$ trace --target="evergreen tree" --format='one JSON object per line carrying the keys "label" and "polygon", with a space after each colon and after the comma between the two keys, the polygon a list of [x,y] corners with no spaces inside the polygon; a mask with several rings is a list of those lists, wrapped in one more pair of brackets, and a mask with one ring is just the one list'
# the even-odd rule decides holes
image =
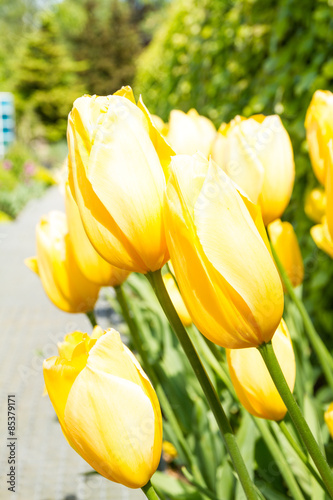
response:
{"label": "evergreen tree", "polygon": [[113,93],[123,85],[131,84],[135,73],[135,60],[140,48],[140,44],[138,32],[132,20],[131,13],[127,3],[116,0],[109,0],[101,13],[101,3],[97,0],[85,0],[83,6],[86,12],[86,23],[79,34],[74,34],[71,38],[73,56],[78,61],[83,61],[88,65],[82,75],[83,80],[90,94],[104,95]]}
{"label": "evergreen tree", "polygon": [[67,52],[66,48],[60,39],[56,24],[53,17],[49,14],[43,14],[39,28],[29,36],[19,64],[17,70],[16,86],[17,108],[20,124],[19,132],[23,139],[27,140],[43,137],[51,141],[57,141],[65,136],[67,120],[67,116],[72,106],[73,101],[85,91],[78,82],[78,72],[82,69],[81,65],[72,61]]}

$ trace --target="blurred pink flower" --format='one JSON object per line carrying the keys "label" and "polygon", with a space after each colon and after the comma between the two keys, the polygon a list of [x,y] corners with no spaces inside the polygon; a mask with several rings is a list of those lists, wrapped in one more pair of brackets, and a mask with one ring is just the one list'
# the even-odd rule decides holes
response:
{"label": "blurred pink flower", "polygon": [[28,161],[24,163],[24,172],[26,176],[32,176],[35,172],[35,166],[33,162]]}
{"label": "blurred pink flower", "polygon": [[12,161],[7,159],[3,161],[3,167],[4,169],[9,171],[10,170],[11,170],[13,166]]}

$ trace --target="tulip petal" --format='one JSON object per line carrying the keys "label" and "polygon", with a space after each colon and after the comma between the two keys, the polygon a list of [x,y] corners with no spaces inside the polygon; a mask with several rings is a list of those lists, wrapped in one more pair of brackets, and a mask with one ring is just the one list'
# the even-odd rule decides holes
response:
{"label": "tulip petal", "polygon": [[[215,164],[211,163],[203,188],[195,207],[195,222],[197,229],[197,233],[205,254],[212,264],[249,306],[262,333],[262,341],[268,341],[279,324],[283,309],[283,294],[280,279],[271,256],[254,223],[243,201],[228,177]],[[209,196],[209,188],[213,185],[216,190],[216,195]],[[251,262],[250,266],[245,264]]]}
{"label": "tulip petal", "polygon": [[[242,298],[213,266],[205,254],[196,232],[196,228],[194,224],[194,206],[202,189],[208,168],[208,161],[198,154],[193,157],[179,155],[172,159],[172,174],[168,183],[166,193],[165,214],[168,243],[177,280],[181,293],[187,308],[194,322],[199,329],[207,338],[220,345],[233,348],[255,346],[263,341],[259,327],[246,303]],[[207,186],[207,194],[218,194],[219,188],[215,183]],[[219,220],[217,224],[223,227],[223,223]],[[212,231],[217,231],[215,226]]]}
{"label": "tulip petal", "polygon": [[[92,244],[100,255],[107,261],[117,267],[121,267],[130,271],[135,267],[135,270],[144,272],[145,266],[141,259],[122,231],[121,231],[96,194],[93,190],[87,176],[87,167],[91,146],[90,142],[92,138],[87,136],[88,125],[92,122],[92,118],[83,123],[78,109],[73,108],[69,117],[67,133],[70,152],[70,159],[68,163],[69,171],[69,182],[73,196],[77,203],[85,230]],[[91,125],[91,136],[94,130]]]}
{"label": "tulip petal", "polygon": [[89,280],[101,286],[113,286],[121,284],[128,276],[128,272],[113,266],[103,259],[96,251],[90,242],[84,228],[78,207],[72,195],[68,181],[65,187],[65,202],[67,218],[72,246],[76,261],[83,275]]}
{"label": "tulip petal", "polygon": [[228,137],[228,142],[223,142],[223,152],[220,154],[223,159],[221,166],[231,179],[233,179],[249,196],[252,202],[257,203],[262,187],[264,179],[264,167],[258,155],[258,134],[260,130],[260,124],[251,118],[247,120],[240,120],[238,127],[232,128]]}
{"label": "tulip petal", "polygon": [[326,219],[324,219],[323,223],[314,226],[310,229],[310,233],[312,237],[318,248],[327,253],[333,260],[333,241],[331,238],[328,228]]}
{"label": "tulip petal", "polygon": [[137,384],[87,366],[80,374],[75,381],[69,395],[65,412],[65,424],[79,452],[84,454],[87,461],[101,475],[132,488],[139,488],[146,484],[154,471],[154,439],[155,419],[153,407],[149,399],[141,388]]}
{"label": "tulip petal", "polygon": [[263,217],[265,225],[281,216],[288,204],[292,193],[295,176],[295,170],[292,145],[290,138],[281,121],[280,117],[275,115],[266,117],[263,122],[260,130],[261,146],[258,151],[258,156],[260,160],[265,166],[265,170],[263,184],[259,201],[262,208]]}
{"label": "tulip petal", "polygon": [[83,368],[85,367],[88,355],[85,350],[82,346],[72,362],[66,359],[55,356],[44,361],[43,366],[43,371],[46,389],[61,424],[64,425],[64,416],[68,395],[76,378]]}
{"label": "tulip petal", "polygon": [[25,259],[24,262],[27,267],[36,274],[39,275],[39,273],[37,257],[31,257]]}
{"label": "tulip petal", "polygon": [[195,109],[191,109],[187,114],[179,110],[172,110],[170,114],[169,127],[169,131],[167,135],[167,139],[174,151],[178,154],[184,154],[191,155],[199,151],[207,158],[210,153],[211,147],[216,134],[216,130],[213,124],[208,118],[199,115]]}
{"label": "tulip petal", "polygon": [[[279,421],[285,416],[287,410],[275,386],[258,350],[253,348],[239,350],[227,349],[227,358],[232,382],[242,405],[253,415],[259,417]],[[283,319],[280,325],[273,337],[272,342],[275,353],[280,364],[290,390],[293,391],[296,375],[294,354],[289,333]]]}
{"label": "tulip petal", "polygon": [[141,109],[146,117],[147,121],[149,125],[149,135],[159,157],[161,164],[163,168],[166,181],[169,177],[170,173],[169,168],[171,157],[175,155],[175,153],[166,140],[156,127],[152,118],[142,99],[141,94],[137,105],[139,109]]}
{"label": "tulip petal", "polygon": [[116,95],[124,97],[128,99],[134,104],[136,104],[135,99],[132,88],[129,86],[123,86],[120,90],[116,91],[113,95],[118,96]]}
{"label": "tulip petal", "polygon": [[76,331],[66,335],[65,334],[64,341],[57,344],[59,355],[61,358],[65,358],[69,361],[71,361],[74,350],[78,344],[83,342],[89,338],[87,334],[79,331]]}
{"label": "tulip petal", "polygon": [[[166,248],[162,212],[162,205],[165,180],[159,159],[149,136],[149,127],[143,112],[129,101],[121,97],[114,97],[115,101],[111,103],[102,125],[97,129],[89,160],[89,171],[88,176],[94,191],[112,217],[115,224],[120,227],[133,247],[144,261],[145,271],[160,269],[167,259],[161,250]],[[124,200],[130,200],[130,209],[124,210]]]}
{"label": "tulip petal", "polygon": [[288,222],[283,222],[279,219],[278,219],[268,225],[268,231],[273,246],[293,286],[296,287],[302,283],[304,275],[304,267],[301,253],[297,238],[292,225]]}
{"label": "tulip petal", "polygon": [[326,186],[327,202],[326,215],[328,231],[329,231],[332,242],[333,240],[333,136],[329,143],[328,148],[328,153],[326,162],[327,166]]}

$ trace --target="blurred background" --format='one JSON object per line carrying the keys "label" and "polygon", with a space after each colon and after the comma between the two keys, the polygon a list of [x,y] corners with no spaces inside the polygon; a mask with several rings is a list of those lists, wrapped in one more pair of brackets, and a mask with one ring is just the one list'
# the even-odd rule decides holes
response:
{"label": "blurred background", "polygon": [[15,122],[5,154],[0,159],[0,220],[14,219],[28,200],[41,195],[54,181],[53,170],[61,165],[66,155],[66,120],[74,99],[85,93],[105,95],[113,93],[123,85],[133,85],[137,98],[141,92],[148,109],[167,122],[170,109],[177,108],[187,112],[192,106],[212,120],[217,127],[237,114],[248,116],[256,113],[279,114],[291,137],[295,153],[297,177],[292,201],[284,217],[292,221],[301,243],[306,272],[304,289],[306,305],[322,334],[331,337],[333,318],[328,306],[333,302],[332,268],[327,257],[317,250],[308,234],[311,222],[304,213],[304,201],[307,193],[317,184],[310,165],[305,138],[304,117],[313,92],[317,89],[333,89],[333,0],[95,0],[0,0],[0,92],[10,92],[15,99]]}
{"label": "blurred background", "polygon": [[[305,304],[320,334],[331,350],[333,346],[333,268],[331,259],[316,247],[309,235],[309,230],[313,223],[304,213],[304,203],[307,195],[317,184],[310,163],[305,139],[304,118],[313,93],[318,89],[333,89],[333,0],[29,0],[0,0],[0,140],[0,251],[15,254],[18,235],[22,233],[28,244],[17,256],[15,265],[19,267],[34,241],[33,227],[44,210],[53,208],[46,203],[23,210],[29,200],[40,199],[57,180],[67,153],[66,138],[67,116],[75,99],[85,93],[104,95],[111,94],[124,85],[133,85],[136,98],[141,94],[150,111],[168,122],[169,111],[175,108],[187,111],[192,108],[211,119],[216,127],[238,114],[249,116],[256,113],[279,114],[290,135],[294,149],[297,175],[292,200],[283,218],[292,221],[300,242],[305,266],[303,293]],[[40,287],[31,276],[22,291],[26,294],[33,286]],[[63,332],[69,320],[64,319],[56,333]],[[43,311],[54,308],[44,300]],[[7,296],[6,282],[3,282],[2,296]],[[12,335],[13,326],[8,324],[8,335]],[[36,315],[36,325],[39,324],[40,309]],[[17,498],[41,498],[36,493],[35,497],[21,496]],[[14,276],[8,269],[8,282]],[[8,318],[8,298],[5,312]]]}

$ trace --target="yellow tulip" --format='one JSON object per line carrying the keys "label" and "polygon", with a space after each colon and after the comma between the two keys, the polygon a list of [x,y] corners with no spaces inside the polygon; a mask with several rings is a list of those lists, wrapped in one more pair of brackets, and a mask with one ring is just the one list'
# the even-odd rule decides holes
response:
{"label": "yellow tulip", "polygon": [[326,185],[326,193],[327,199],[326,214],[327,224],[330,235],[331,240],[333,241],[333,138],[329,144],[329,156],[330,160],[327,164]]}
{"label": "yellow tulip", "polygon": [[331,237],[328,226],[326,218],[324,216],[323,222],[320,224],[314,226],[310,229],[310,233],[317,247],[329,255],[333,260],[333,240]]}
{"label": "yellow tulip", "polygon": [[145,485],[155,471],[159,463],[162,449],[162,421],[159,403],[152,385],[136,359],[126,346],[122,344],[119,333],[110,329],[104,333],[100,330],[94,330],[92,337],[78,331],[66,336],[64,343],[59,345],[59,354],[44,361],[43,369],[46,388],[64,433],[70,445],[99,473],[108,479],[131,488],[139,488]]}
{"label": "yellow tulip", "polygon": [[187,114],[179,110],[174,110],[170,112],[169,129],[167,139],[174,151],[178,154],[187,154],[191,155],[199,151],[208,158],[211,151],[211,147],[216,134],[216,130],[212,122],[206,117],[199,115],[195,109],[190,109]]}
{"label": "yellow tulip", "polygon": [[329,142],[333,137],[333,94],[329,91],[317,90],[313,96],[307,112],[305,122],[306,134],[312,166],[315,174],[320,183],[324,185],[325,183],[328,157],[328,146]]}
{"label": "yellow tulip", "polygon": [[314,188],[307,196],[305,202],[305,212],[308,217],[315,222],[320,223],[325,215],[326,209],[326,196],[325,191],[319,188]]}
{"label": "yellow tulip", "polygon": [[333,403],[331,403],[328,408],[326,412],[324,414],[324,418],[329,430],[331,437],[333,437]]}
{"label": "yellow tulip", "polygon": [[69,182],[87,234],[94,247],[103,258],[115,267],[143,273],[160,269],[169,258],[166,244],[162,210],[163,197],[170,158],[174,153],[153,124],[150,116],[141,99],[136,106],[131,89],[127,87],[108,97],[84,96],[76,100],[68,120],[69,166]]}
{"label": "yellow tulip", "polygon": [[184,326],[189,326],[192,324],[192,320],[185,305],[176,283],[173,277],[170,273],[165,273],[163,277],[164,284],[170,297],[173,304],[178,314],[178,315]]}
{"label": "yellow tulip", "polygon": [[84,276],[91,281],[101,286],[116,286],[121,284],[128,276],[129,272],[115,267],[104,260],[96,251],[90,242],[87,236],[83,226],[78,208],[72,194],[68,183],[66,183],[65,190],[65,202],[68,226],[71,239],[76,260],[81,271]]}
{"label": "yellow tulip", "polygon": [[178,453],[176,449],[172,443],[168,441],[163,441],[162,448],[165,460],[168,462],[172,462],[176,457],[177,459]]}
{"label": "yellow tulip", "polygon": [[208,339],[224,347],[235,348],[254,347],[270,340],[280,322],[283,309],[283,291],[281,281],[271,255],[259,208],[238,192],[237,187],[225,173],[212,160],[208,161],[201,155],[188,156],[178,155],[172,158],[171,167],[171,175],[167,185],[165,201],[165,216],[168,245],[177,281],[182,296],[193,322]]}
{"label": "yellow tulip", "polygon": [[304,267],[301,253],[297,238],[292,225],[288,222],[283,222],[279,219],[276,220],[268,225],[268,231],[270,238],[272,244],[293,286],[295,287],[299,285],[303,282],[304,274]]}
{"label": "yellow tulip", "polygon": [[277,115],[269,116],[255,115],[247,119],[238,116],[228,124],[222,124],[218,132],[212,150],[212,157],[216,162],[245,192],[254,204],[260,204],[265,225],[280,217],[289,203],[294,183],[295,171],[292,146],[289,136],[280,119]]}
{"label": "yellow tulip", "polygon": [[73,247],[68,231],[66,216],[64,213],[53,211],[42,218],[36,229],[37,245],[37,257],[28,258],[24,261],[28,267],[39,275],[45,291],[51,301],[59,308],[64,311],[73,313],[86,312],[92,310],[97,300],[100,287],[85,277],[82,273],[75,259]]}
{"label": "yellow tulip", "polygon": [[[239,400],[249,413],[257,417],[278,421],[284,418],[287,410],[279,394],[263,360],[258,350],[254,348],[249,349],[227,350],[227,358],[231,379]],[[295,359],[291,339],[286,325],[282,318],[280,325],[273,336],[272,341],[274,350],[291,392],[295,385],[296,370]]]}

